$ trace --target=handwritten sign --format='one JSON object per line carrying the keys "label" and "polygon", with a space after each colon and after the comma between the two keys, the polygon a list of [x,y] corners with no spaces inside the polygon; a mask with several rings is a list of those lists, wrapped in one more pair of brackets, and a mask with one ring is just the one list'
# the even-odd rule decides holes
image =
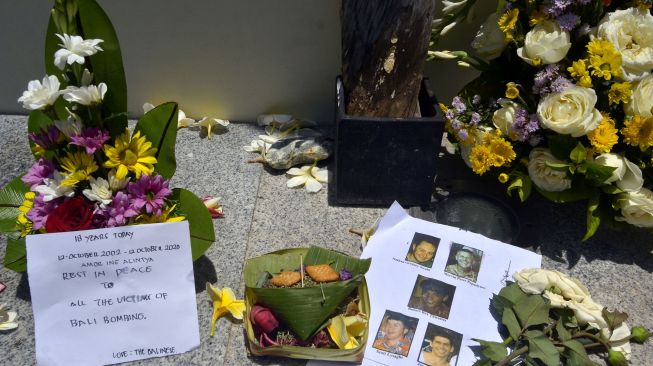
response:
{"label": "handwritten sign", "polygon": [[188,222],[141,225],[73,232],[31,235],[26,239],[29,281],[35,322],[36,357],[39,365],[94,365],[111,364],[154,357],[160,357],[189,351],[200,344]]}

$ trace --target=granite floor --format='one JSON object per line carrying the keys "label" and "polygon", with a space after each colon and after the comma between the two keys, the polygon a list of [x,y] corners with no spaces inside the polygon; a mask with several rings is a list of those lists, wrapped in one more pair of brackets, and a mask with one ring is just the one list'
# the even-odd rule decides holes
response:
{"label": "granite floor", "polygon": [[[199,348],[185,354],[130,363],[137,365],[303,365],[303,361],[274,358],[248,358],[241,323],[225,318],[218,320],[215,337],[209,337],[211,305],[204,287],[206,282],[232,287],[240,298],[243,294],[242,269],[245,259],[283,248],[298,247],[315,244],[356,255],[360,255],[360,240],[348,229],[368,227],[384,212],[384,208],[338,207],[329,205],[327,190],[312,195],[303,190],[285,188],[285,175],[245,162],[253,156],[241,148],[263,131],[255,125],[233,123],[226,134],[215,136],[210,140],[200,137],[197,131],[179,130],[176,155],[178,168],[171,185],[185,187],[200,196],[212,195],[221,197],[226,217],[214,221],[216,242],[194,265],[201,340]],[[560,206],[536,198],[516,209],[521,225],[521,232],[516,242],[542,254],[544,267],[563,271],[579,278],[587,284],[595,300],[611,308],[618,308],[630,314],[629,324],[641,324],[653,329],[653,237],[649,232],[633,229],[614,231],[602,228],[595,237],[586,242],[580,241],[585,226],[583,205]],[[0,302],[19,312],[19,329],[8,333],[0,333],[0,365],[30,365],[35,364],[33,322],[27,276],[1,268],[0,279],[8,288],[0,294]],[[25,171],[33,163],[26,140],[26,116],[2,116],[0,120],[0,187]],[[633,345],[632,365],[653,365],[653,342],[646,345]],[[442,179],[448,189],[462,189],[457,179]],[[0,252],[4,252],[6,242],[3,236],[0,240]],[[474,190],[489,190],[486,185],[477,185]],[[446,172],[457,171],[455,166]]]}

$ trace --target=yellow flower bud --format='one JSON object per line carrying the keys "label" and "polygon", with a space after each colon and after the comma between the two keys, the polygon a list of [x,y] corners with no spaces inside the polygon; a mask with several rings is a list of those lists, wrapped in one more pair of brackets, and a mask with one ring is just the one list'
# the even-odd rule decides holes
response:
{"label": "yellow flower bud", "polygon": [[503,183],[503,184],[507,183],[509,179],[509,175],[505,173],[500,173],[498,177],[499,182]]}
{"label": "yellow flower bud", "polygon": [[506,98],[513,99],[517,98],[519,95],[519,90],[517,86],[514,82],[510,82],[506,84],[506,92],[505,94]]}

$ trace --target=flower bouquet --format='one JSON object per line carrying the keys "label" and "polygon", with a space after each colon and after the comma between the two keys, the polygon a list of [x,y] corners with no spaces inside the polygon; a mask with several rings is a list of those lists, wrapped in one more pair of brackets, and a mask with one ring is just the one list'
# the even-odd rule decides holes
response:
{"label": "flower bouquet", "polygon": [[588,290],[581,282],[559,272],[537,268],[523,270],[512,275],[516,283],[507,284],[491,301],[492,310],[500,323],[504,332],[504,342],[492,342],[479,340],[481,357],[473,366],[510,365],[524,364],[529,365],[596,365],[587,354],[596,354],[604,356],[609,365],[619,366],[627,365],[631,355],[631,340],[642,344],[649,338],[649,332],[642,326],[630,328],[626,322],[628,315],[618,311],[610,311],[592,299]]}
{"label": "flower bouquet", "polygon": [[[653,228],[652,156],[653,136],[653,35],[653,17],[650,12],[651,1],[567,0],[514,0],[499,2],[498,10],[483,24],[472,44],[481,57],[460,51],[430,51],[430,57],[458,60],[459,65],[480,69],[481,75],[463,88],[450,105],[439,105],[445,114],[448,135],[458,147],[465,162],[477,175],[491,174],[507,185],[508,193],[516,192],[521,200],[526,200],[533,188],[545,197],[556,202],[587,201],[587,228],[584,239],[591,237],[602,222],[623,222],[645,228]],[[453,25],[461,12],[468,12],[474,0],[447,1],[445,20]]]}
{"label": "flower bouquet", "polygon": [[7,246],[4,265],[12,270],[26,271],[25,235],[80,230],[128,225],[189,220],[193,259],[197,258],[215,241],[211,217],[201,200],[187,190],[169,188],[169,181],[176,169],[174,153],[178,107],[176,103],[165,103],[151,110],[140,119],[132,134],[127,127],[126,100],[126,84],[118,41],[108,17],[94,0],[56,0],[52,11],[46,37],[46,75],[43,79],[30,81],[27,89],[18,100],[30,112],[28,126],[30,146],[36,161],[25,175],[15,179],[0,191],[0,231],[7,233]]}
{"label": "flower bouquet", "polygon": [[313,246],[309,248],[286,249],[248,260],[245,265],[244,274],[246,287],[245,300],[246,333],[250,352],[254,355],[271,355],[295,358],[358,362],[362,360],[368,334],[367,317],[370,311],[369,300],[364,275],[370,266],[370,260],[361,260],[333,251]]}

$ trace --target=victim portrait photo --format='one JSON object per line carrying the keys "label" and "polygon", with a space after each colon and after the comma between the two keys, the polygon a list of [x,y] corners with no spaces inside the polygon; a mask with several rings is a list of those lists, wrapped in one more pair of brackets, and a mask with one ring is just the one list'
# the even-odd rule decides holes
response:
{"label": "victim portrait photo", "polygon": [[418,359],[418,363],[430,366],[456,366],[457,357],[461,347],[462,339],[461,334],[446,328],[433,324],[429,323],[427,328]]}
{"label": "victim portrait photo", "polygon": [[450,274],[476,283],[483,255],[483,251],[458,243],[453,243],[450,252],[449,257],[446,264],[445,271]]}
{"label": "victim portrait photo", "polygon": [[410,308],[421,310],[433,315],[446,319],[448,319],[455,291],[455,286],[446,283],[438,280],[418,275],[410,298],[407,306]]}
{"label": "victim portrait photo", "polygon": [[373,347],[379,350],[407,357],[418,322],[417,318],[410,317],[394,311],[386,310],[382,321],[380,325],[373,344]]}
{"label": "victim portrait photo", "polygon": [[409,261],[428,268],[432,267],[434,258],[440,242],[440,239],[432,236],[420,233],[415,233],[412,240],[407,254],[405,259]]}

